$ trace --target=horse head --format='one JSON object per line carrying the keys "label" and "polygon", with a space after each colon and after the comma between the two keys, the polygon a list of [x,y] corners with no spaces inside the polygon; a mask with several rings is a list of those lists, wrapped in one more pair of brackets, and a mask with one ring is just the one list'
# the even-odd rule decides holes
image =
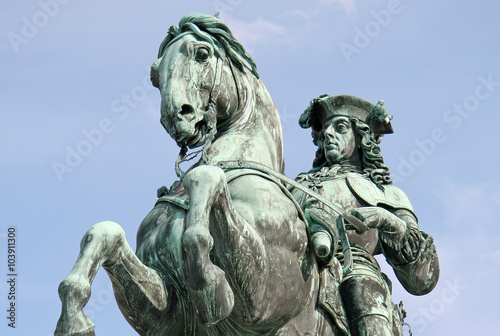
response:
{"label": "horse head", "polygon": [[153,84],[160,89],[162,99],[161,110],[161,123],[170,135],[182,149],[176,164],[176,172],[181,175],[178,164],[185,160],[188,148],[203,146],[203,162],[214,164],[219,161],[236,160],[247,160],[260,162],[278,171],[284,171],[281,126],[277,110],[267,90],[259,78],[254,61],[232,34],[228,27],[216,17],[202,14],[189,14],[181,20],[178,27],[172,26],[160,47],[158,57],[152,66],[151,76]]}
{"label": "horse head", "polygon": [[233,66],[243,72],[246,66],[258,78],[254,62],[232,35],[228,27],[215,17],[201,14],[190,14],[181,20],[178,27],[172,26],[167,36],[161,44],[157,60],[153,63],[151,74],[153,85],[159,88],[162,100],[161,107],[161,122],[165,129],[180,146],[186,145],[191,149],[205,144],[207,133],[215,132],[214,122],[226,119],[235,113],[240,103],[237,85],[234,75]]}

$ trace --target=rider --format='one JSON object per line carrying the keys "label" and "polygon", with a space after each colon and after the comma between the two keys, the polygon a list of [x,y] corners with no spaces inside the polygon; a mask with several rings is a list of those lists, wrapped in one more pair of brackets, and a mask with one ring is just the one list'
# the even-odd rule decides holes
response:
{"label": "rider", "polygon": [[[418,228],[416,215],[406,194],[392,183],[389,170],[382,158],[379,145],[382,134],[393,133],[390,117],[381,101],[375,105],[356,97],[345,95],[334,96],[322,95],[312,101],[309,107],[302,115],[299,121],[301,128],[312,128],[313,141],[318,147],[312,170],[299,175],[296,181],[314,190],[360,219],[369,228],[364,232],[359,232],[347,223],[347,236],[352,253],[353,265],[352,271],[342,273],[338,268],[344,257],[337,233],[327,227],[341,219],[317,200],[295,189],[293,193],[306,215],[310,230],[310,239],[318,259],[323,266],[320,299],[320,305],[330,313],[340,327],[345,330],[347,326],[351,335],[402,335],[402,323],[404,312],[401,307],[393,304],[391,298],[391,282],[381,270],[373,255],[382,253],[393,268],[399,280],[406,290],[415,295],[422,295],[431,291],[436,285],[439,274],[439,264],[432,237]],[[338,291],[334,288],[335,284],[340,284]]]}

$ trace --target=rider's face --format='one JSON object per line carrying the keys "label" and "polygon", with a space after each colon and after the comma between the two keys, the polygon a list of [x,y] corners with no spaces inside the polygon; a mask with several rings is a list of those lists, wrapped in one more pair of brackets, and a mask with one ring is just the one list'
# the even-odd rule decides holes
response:
{"label": "rider's face", "polygon": [[357,143],[356,136],[351,121],[346,116],[335,116],[325,122],[323,130],[324,152],[326,159],[329,165],[338,164],[356,159],[360,156],[357,150]]}

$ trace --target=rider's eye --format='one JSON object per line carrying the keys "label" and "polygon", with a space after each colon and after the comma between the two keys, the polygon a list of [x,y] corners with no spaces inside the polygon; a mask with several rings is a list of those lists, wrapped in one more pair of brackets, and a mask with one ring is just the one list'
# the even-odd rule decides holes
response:
{"label": "rider's eye", "polygon": [[196,52],[196,54],[195,59],[200,62],[203,62],[207,60],[209,56],[210,52],[209,52],[208,48],[204,47],[200,47]]}
{"label": "rider's eye", "polygon": [[342,122],[336,125],[336,128],[337,132],[343,133],[345,132],[349,129],[349,125],[346,124]]}

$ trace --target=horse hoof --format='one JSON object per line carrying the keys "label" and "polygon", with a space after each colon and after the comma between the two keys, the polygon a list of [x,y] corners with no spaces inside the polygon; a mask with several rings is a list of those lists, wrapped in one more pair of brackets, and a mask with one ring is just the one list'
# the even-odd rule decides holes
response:
{"label": "horse hoof", "polygon": [[90,296],[90,285],[88,282],[76,277],[70,275],[60,283],[58,291],[63,304],[61,316],[58,322],[54,335],[57,336],[94,336],[95,334],[94,329],[95,325],[83,312],[82,308],[87,303]]}
{"label": "horse hoof", "polygon": [[189,289],[191,300],[195,309],[198,320],[205,325],[213,325],[228,317],[231,313],[234,306],[234,294],[226,279],[223,271],[217,268],[216,270],[218,274],[213,281],[202,288],[196,289]]}
{"label": "horse hoof", "polygon": [[57,324],[54,336],[95,336],[94,328],[95,326],[93,322],[82,312],[77,314],[71,315],[71,316],[63,313]]}

